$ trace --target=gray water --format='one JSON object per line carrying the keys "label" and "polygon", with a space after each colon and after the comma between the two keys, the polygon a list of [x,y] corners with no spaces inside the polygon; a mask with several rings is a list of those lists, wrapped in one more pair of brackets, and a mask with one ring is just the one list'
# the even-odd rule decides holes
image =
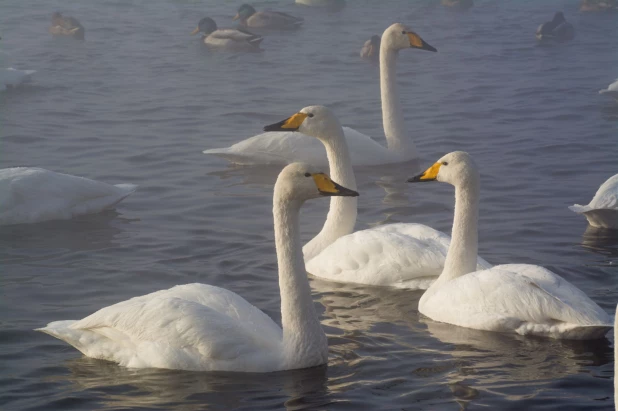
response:
{"label": "gray water", "polygon": [[[62,0],[3,0],[0,6],[1,66],[37,70],[32,84],[0,95],[0,166],[37,166],[112,183],[136,183],[140,188],[113,211],[67,221],[0,227],[0,408],[4,410],[63,410],[138,409],[149,410],[374,409],[437,410],[612,409],[613,341],[569,342],[480,332],[434,323],[418,316],[419,292],[330,283],[312,279],[314,298],[330,342],[328,367],[262,375],[126,369],[106,362],[86,358],[70,346],[33,330],[53,320],[79,319],[109,304],[178,284],[202,281],[235,291],[279,321],[279,301],[271,213],[272,189],[279,167],[238,168],[201,153],[202,149],[226,146],[258,133],[264,125],[283,119],[309,104],[326,104],[343,122],[383,142],[377,65],[361,61],[357,55],[364,41],[397,20],[409,25],[439,52],[401,51],[397,70],[406,122],[422,156],[418,163],[356,169],[360,196],[358,229],[391,222],[421,222],[448,233],[452,221],[453,189],[443,184],[409,185],[402,182],[449,151],[466,150],[474,156],[481,170],[480,254],[494,264],[516,262],[543,265],[575,284],[612,315],[618,298],[618,235],[614,232],[588,229],[584,218],[569,211],[567,205],[588,202],[600,184],[616,172],[618,104],[597,94],[618,76],[618,14],[578,14],[576,0],[518,1],[479,0],[469,13],[450,12],[430,1],[350,0],[344,11],[332,13],[295,6],[292,0],[255,1],[258,9],[270,7],[306,18],[302,31],[266,36],[261,54],[211,53],[188,35],[202,16],[210,15],[222,26],[230,25],[240,1],[112,0],[81,2]],[[574,42],[554,47],[537,47],[533,34],[557,10],[563,10],[578,32]],[[56,9],[77,17],[86,28],[86,42],[51,38],[47,33],[50,15]],[[304,241],[319,232],[329,201],[316,200],[306,204],[301,222]]]}

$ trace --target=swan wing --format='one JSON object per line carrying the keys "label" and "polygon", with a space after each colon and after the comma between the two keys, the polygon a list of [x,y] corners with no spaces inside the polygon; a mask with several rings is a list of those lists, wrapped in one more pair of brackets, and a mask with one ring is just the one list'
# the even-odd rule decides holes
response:
{"label": "swan wing", "polygon": [[[400,224],[387,225],[360,231],[341,237],[315,257],[306,263],[306,270],[313,275],[335,281],[416,289],[426,289],[442,271],[450,242],[450,237],[442,232],[421,224]],[[484,260],[479,258],[478,269],[492,267]]]}
{"label": "swan wing", "polygon": [[6,224],[29,223],[54,219],[64,219],[79,215],[98,212],[111,207],[135,191],[137,186],[130,184],[111,185],[81,177],[58,173],[39,168],[28,168],[20,167],[0,170],[0,224]]}
{"label": "swan wing", "polygon": [[506,264],[464,275],[449,282],[434,290],[429,290],[421,299],[419,306],[420,312],[434,320],[464,327],[490,331],[513,332],[563,338],[583,339],[601,337],[611,325],[611,321],[607,313],[581,291],[559,276],[540,266],[521,264]]}
{"label": "swan wing", "polygon": [[268,316],[233,292],[217,287],[201,284],[188,284],[134,298],[106,307],[79,321],[62,321],[52,323],[40,330],[69,343],[89,357],[117,362],[123,366],[141,368],[148,367],[193,370],[211,370],[244,371],[276,369],[279,365],[277,354],[281,348],[282,331]]}

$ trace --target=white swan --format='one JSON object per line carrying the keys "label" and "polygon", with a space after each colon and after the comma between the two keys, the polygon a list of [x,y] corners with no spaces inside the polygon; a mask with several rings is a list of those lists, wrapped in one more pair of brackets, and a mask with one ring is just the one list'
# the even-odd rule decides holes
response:
{"label": "white swan", "polygon": [[579,214],[583,214],[586,218],[591,226],[601,228],[605,228],[618,229],[618,173],[603,183],[599,188],[593,198],[588,205],[580,205],[576,204],[568,208]]}
{"label": "white swan", "polygon": [[507,264],[480,271],[475,271],[478,243],[479,172],[472,158],[465,152],[454,152],[446,155],[424,172],[408,181],[413,182],[437,181],[446,182],[455,186],[455,213],[452,232],[452,240],[442,274],[423,295],[419,302],[419,312],[433,320],[474,329],[499,332],[513,332],[524,335],[532,335],[568,339],[586,339],[601,338],[613,326],[609,315],[580,290],[559,276],[540,266],[525,264]]}
{"label": "white swan", "polygon": [[[345,136],[350,150],[353,165],[373,165],[400,162],[416,158],[416,147],[406,131],[396,83],[396,60],[400,49],[415,48],[432,51],[437,51],[410,29],[401,24],[397,23],[387,28],[383,34],[380,50],[380,77],[383,124],[388,147],[384,147],[369,137],[350,128],[344,127]],[[291,133],[284,135],[269,133],[263,133],[237,143],[230,147],[204,150],[204,153],[219,156],[237,164],[249,165],[260,164],[284,164],[296,161],[303,161],[322,166],[327,164],[324,148],[313,138],[297,133]]]}
{"label": "white swan", "polygon": [[0,69],[0,91],[4,91],[8,88],[13,88],[18,86],[26,82],[30,81],[31,77],[36,71],[34,70],[20,70],[12,68],[7,68],[3,69]]}
{"label": "white swan", "polygon": [[[391,224],[353,233],[357,215],[357,198],[332,198],[326,221],[320,233],[304,246],[303,250],[307,271],[316,276],[335,281],[386,286],[393,286],[417,289],[426,289],[442,271],[450,240],[448,235],[422,224]],[[329,109],[323,106],[308,106],[286,120],[264,127],[268,131],[285,131],[298,132],[317,138],[325,146],[332,177],[348,188],[356,189],[356,183],[345,136],[339,121]],[[478,269],[490,268],[491,264],[478,257]]]}
{"label": "white swan", "polygon": [[618,101],[618,79],[612,83],[605,89],[599,90],[599,94],[603,94],[608,96]]}
{"label": "white swan", "polygon": [[292,164],[283,169],[277,180],[274,191],[273,209],[281,300],[282,328],[275,324],[267,315],[233,292],[218,287],[201,284],[188,284],[138,297],[104,308],[81,320],[53,322],[38,330],[45,332],[70,344],[89,357],[112,361],[124,366],[210,371],[266,372],[309,367],[326,363],[328,358],[327,340],[315,310],[307,277],[304,268],[300,244],[299,225],[300,208],[306,200],[324,195],[355,196],[359,194],[333,182],[325,175],[304,164]]}
{"label": "white swan", "polygon": [[0,169],[0,225],[33,223],[50,220],[69,219],[75,216],[99,212],[112,207],[135,191],[138,186],[131,184],[124,184],[112,185],[76,176],[58,173],[40,168],[19,167],[15,168]]}

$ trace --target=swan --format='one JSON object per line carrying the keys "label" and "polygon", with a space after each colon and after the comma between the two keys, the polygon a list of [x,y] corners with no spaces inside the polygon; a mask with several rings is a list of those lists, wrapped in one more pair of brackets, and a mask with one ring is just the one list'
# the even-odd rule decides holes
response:
{"label": "swan", "polygon": [[617,102],[618,100],[618,79],[611,84],[605,89],[599,90],[599,94],[605,94],[610,97],[614,98]]}
{"label": "swan", "polygon": [[[396,22],[384,31],[380,53],[380,77],[383,121],[384,129],[388,147],[384,147],[369,137],[350,128],[344,128],[353,165],[373,165],[400,162],[416,158],[416,149],[405,128],[395,77],[396,73],[395,63],[400,49],[416,48],[435,52],[436,50],[410,29]],[[297,133],[290,133],[283,135],[276,133],[263,133],[237,143],[230,147],[204,150],[203,153],[219,156],[237,164],[247,165],[264,164],[284,164],[296,161],[302,161],[322,166],[328,164],[324,149],[318,141],[308,136]]]}
{"label": "swan", "polygon": [[7,68],[5,69],[0,69],[0,91],[3,91],[9,88],[14,88],[18,86],[31,80],[31,75],[37,72],[34,70],[20,70],[12,68]]}
{"label": "swan", "polygon": [[552,20],[552,21],[541,24],[536,31],[536,37],[539,42],[548,42],[553,41],[561,43],[569,41],[573,39],[575,35],[575,30],[572,24],[567,22],[562,12],[556,12]]}
{"label": "swan", "polygon": [[134,298],[106,307],[83,319],[75,321],[55,321],[38,330],[65,341],[89,357],[112,361],[126,367],[139,368],[160,368],[207,371],[267,372],[310,367],[326,363],[328,358],[327,340],[314,307],[309,284],[304,268],[300,246],[299,217],[301,206],[306,200],[323,196],[357,196],[358,193],[334,183],[328,176],[305,164],[295,163],[283,168],[274,187],[273,209],[281,302],[282,327],[278,326],[272,319],[238,295],[223,288],[202,284],[186,284]]}
{"label": "swan", "polygon": [[237,29],[227,28],[219,29],[213,19],[206,17],[198,21],[198,26],[189,34],[194,35],[199,33],[203,33],[203,43],[208,46],[215,49],[223,49],[233,51],[260,51],[260,44],[263,40],[263,37],[254,34],[248,31],[241,29]]}
{"label": "swan", "polygon": [[85,29],[77,19],[73,17],[69,16],[65,17],[59,12],[54,12],[52,15],[51,25],[49,29],[49,33],[56,36],[64,36],[71,37],[78,40],[84,40],[85,36]]}
{"label": "swan", "polygon": [[138,186],[131,184],[125,184],[111,185],[81,177],[59,173],[40,168],[28,167],[0,169],[0,225],[31,223],[53,220],[69,219],[75,216],[96,213],[111,208],[135,191]]}
{"label": "swan", "polygon": [[263,29],[294,29],[300,27],[303,23],[303,19],[282,12],[268,11],[257,12],[254,7],[248,4],[244,4],[239,7],[238,11],[233,20],[239,20],[240,24],[245,27]]}
{"label": "swan", "polygon": [[618,229],[618,173],[604,182],[599,188],[589,204],[584,206],[576,204],[569,207],[570,210],[585,216],[591,226],[599,228],[603,228]]}
{"label": "swan", "polygon": [[455,213],[452,231],[452,241],[448,251],[443,272],[422,296],[419,302],[419,312],[433,320],[468,328],[498,332],[513,332],[523,335],[532,335],[562,339],[588,339],[601,338],[613,326],[609,315],[580,290],[559,276],[542,267],[528,264],[506,264],[475,272],[478,243],[479,174],[474,161],[468,153],[458,151],[447,154],[424,172],[408,180],[414,182],[441,181],[455,186]]}
{"label": "swan", "polygon": [[[357,198],[333,198],[331,201],[326,221],[321,231],[302,248],[307,271],[313,275],[333,281],[417,289],[426,289],[442,270],[450,239],[446,234],[421,224],[390,224],[353,233],[357,215]],[[265,131],[279,132],[284,131],[299,132],[317,139],[325,146],[332,178],[349,188],[356,189],[356,182],[344,133],[336,116],[325,106],[308,106],[283,121],[264,127]],[[479,269],[492,267],[480,257],[477,264]]]}
{"label": "swan", "polygon": [[373,60],[377,60],[379,56],[381,39],[379,35],[373,35],[370,39],[365,42],[361,50],[360,54],[361,58]]}

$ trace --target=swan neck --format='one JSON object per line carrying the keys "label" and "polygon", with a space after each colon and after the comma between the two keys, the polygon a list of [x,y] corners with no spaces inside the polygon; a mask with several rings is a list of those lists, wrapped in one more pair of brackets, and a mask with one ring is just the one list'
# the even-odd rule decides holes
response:
{"label": "swan neck", "polygon": [[387,142],[388,149],[404,153],[416,152],[415,146],[410,138],[406,129],[397,86],[396,77],[396,64],[398,56],[398,51],[385,47],[380,47],[380,84],[382,108],[382,114],[384,131]]}
{"label": "swan neck", "polygon": [[299,217],[302,201],[275,195],[273,211],[275,231],[275,237],[279,274],[279,282],[281,298],[281,310],[283,337],[283,347],[284,367],[288,369],[295,368],[302,368],[326,363],[328,350],[325,335],[319,321],[314,305],[307,275],[305,270],[301,246],[299,228]]}
{"label": "swan neck", "polygon": [[443,284],[460,276],[476,271],[478,251],[478,218],[479,196],[479,179],[471,178],[460,185],[456,186],[455,191],[455,208],[451,240],[443,271],[439,278],[434,284]]}

